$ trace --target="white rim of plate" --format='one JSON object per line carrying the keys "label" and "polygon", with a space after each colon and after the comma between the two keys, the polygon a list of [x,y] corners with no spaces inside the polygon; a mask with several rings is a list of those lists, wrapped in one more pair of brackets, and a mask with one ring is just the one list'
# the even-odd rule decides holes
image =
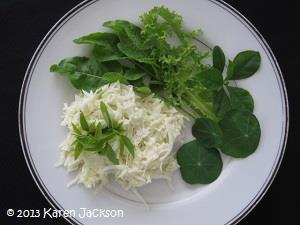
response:
{"label": "white rim of plate", "polygon": [[[221,0],[206,0],[213,3],[217,6],[220,7],[232,15],[245,26],[256,39],[263,49],[268,57],[268,59],[271,63],[280,89],[281,100],[283,104],[283,123],[279,148],[277,155],[271,170],[267,178],[259,191],[251,201],[237,215],[223,225],[229,225],[236,224],[249,214],[251,210],[255,207],[265,194],[274,180],[282,161],[285,150],[288,135],[289,121],[289,110],[287,92],[281,70],[275,57],[271,49],[263,37],[250,21],[234,8],[227,3]],[[85,0],[70,10],[55,24],[45,36],[40,43],[32,57],[25,74],[21,90],[19,102],[18,120],[19,128],[19,132],[23,153],[30,172],[36,184],[46,199],[54,209],[64,209],[59,203],[51,194],[43,182],[33,162],[28,144],[25,121],[25,114],[27,94],[33,72],[38,61],[45,48],[49,42],[56,33],[64,24],[78,13],[90,5],[100,0]],[[72,224],[83,224],[76,219],[77,218],[68,217],[65,219]]]}

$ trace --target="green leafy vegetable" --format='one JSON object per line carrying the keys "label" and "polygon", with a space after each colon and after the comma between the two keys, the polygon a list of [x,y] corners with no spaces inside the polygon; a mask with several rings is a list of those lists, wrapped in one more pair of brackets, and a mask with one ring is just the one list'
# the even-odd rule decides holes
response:
{"label": "green leafy vegetable", "polygon": [[128,57],[137,61],[140,62],[150,63],[152,59],[149,59],[149,53],[148,51],[143,49],[143,41],[141,37],[141,28],[127,21],[123,20],[116,20],[114,21],[108,21],[103,24],[104,27],[107,27],[112,29],[116,31],[119,37],[120,41],[117,45],[118,49]]}
{"label": "green leafy vegetable", "polygon": [[81,57],[73,57],[71,58],[64,59],[57,65],[53,65],[49,68],[51,72],[55,72],[60,74],[64,77],[70,80],[74,87],[78,89],[89,90],[93,90],[105,84],[105,83],[101,78],[101,76],[104,72],[103,68],[100,63],[93,58]]}
{"label": "green leafy vegetable", "polygon": [[[258,121],[252,113],[254,108],[254,100],[248,91],[241,88],[229,86],[230,80],[238,80],[247,78],[256,73],[260,66],[261,60],[259,52],[249,50],[238,53],[233,60],[227,59],[221,47],[215,46],[212,51],[212,65],[207,65],[201,61],[209,56],[209,52],[201,52],[194,43],[194,39],[199,33],[199,29],[188,32],[183,28],[183,20],[181,16],[165,7],[155,7],[140,17],[141,27],[125,20],[106,21],[103,26],[112,30],[112,32],[101,32],[91,33],[74,40],[75,43],[91,45],[92,49],[90,57],[74,57],[64,59],[50,67],[50,71],[57,73],[69,80],[75,88],[88,91],[96,89],[108,83],[119,82],[132,85],[136,92],[146,95],[153,93],[159,98],[180,109],[195,120],[192,130],[193,136],[197,139],[182,146],[177,154],[178,163],[184,180],[189,183],[210,183],[218,177],[222,168],[222,161],[217,148],[227,155],[244,158],[254,152],[258,145],[260,137],[260,126]],[[117,164],[121,161],[125,150],[134,157],[134,146],[129,138],[125,136],[121,124],[114,124],[105,104],[101,101],[100,108],[106,123],[106,127],[94,123],[88,124],[82,112],[80,116],[80,125],[85,132],[80,132],[79,128],[72,124],[72,129],[76,137],[74,157],[78,158],[82,151],[94,151],[102,156],[106,156],[112,163]],[[114,138],[118,138],[119,144],[119,158],[109,142]]]}
{"label": "green leafy vegetable", "polygon": [[214,106],[214,111],[219,118],[223,118],[223,117],[227,112],[231,110],[231,104],[229,96],[228,96],[223,88],[219,90],[214,99],[213,108]]}
{"label": "green leafy vegetable", "polygon": [[108,72],[104,74],[103,74],[102,78],[103,80],[108,82],[109,83],[113,83],[119,81],[119,82],[124,84],[128,84],[127,80],[121,73],[113,72]]}
{"label": "green leafy vegetable", "polygon": [[128,137],[122,134],[124,130],[122,128],[121,124],[117,124],[114,128],[113,123],[107,109],[106,105],[101,101],[100,108],[108,126],[103,128],[99,122],[97,125],[93,123],[89,124],[81,111],[80,116],[80,121],[81,127],[88,133],[81,134],[80,130],[73,124],[73,130],[77,130],[74,134],[76,138],[74,150],[74,157],[76,160],[83,151],[97,152],[100,155],[106,156],[111,162],[115,164],[120,164],[115,151],[110,145],[110,141],[117,137],[120,142],[120,157],[124,156],[124,144],[129,152],[134,158],[134,146]]}
{"label": "green leafy vegetable", "polygon": [[100,123],[98,123],[96,127],[95,133],[94,136],[95,138],[100,139],[102,136],[102,127]]}
{"label": "green leafy vegetable", "polygon": [[219,90],[215,97],[214,102],[214,110],[216,114],[219,118],[223,118],[225,114],[229,111],[233,109],[242,110],[247,110],[253,113],[254,103],[253,99],[250,93],[244,89],[236,87],[232,87],[228,86],[226,87],[228,93],[226,93],[224,89]]}
{"label": "green leafy vegetable", "polygon": [[111,50],[103,48],[104,47],[95,46],[93,50],[92,49],[92,54],[94,58],[98,60],[100,62],[106,62],[120,60],[126,59],[127,57],[121,52],[116,48]]}
{"label": "green leafy vegetable", "polygon": [[124,75],[127,80],[131,81],[135,81],[140,79],[146,76],[146,73],[143,71],[139,69],[135,68],[131,69],[130,69],[126,71],[125,75]]}
{"label": "green leafy vegetable", "polygon": [[222,132],[217,123],[207,118],[197,118],[192,128],[192,133],[195,138],[205,147],[210,148],[219,148],[222,143]]}
{"label": "green leafy vegetable", "polygon": [[196,76],[205,87],[211,90],[215,90],[220,88],[223,84],[223,78],[221,72],[217,69],[213,67],[202,71],[198,74]]}
{"label": "green leafy vegetable", "polygon": [[232,76],[233,78],[234,70],[234,65],[232,60],[229,60],[227,70],[227,72],[226,79],[228,83],[228,80],[231,80]]}
{"label": "green leafy vegetable", "polygon": [[72,124],[72,128],[75,133],[75,134],[80,135],[81,135],[81,133],[78,127],[73,123]]}
{"label": "green leafy vegetable", "polygon": [[[225,57],[221,48],[217,45],[213,50],[213,67],[209,67],[200,61],[208,55],[205,53],[201,53],[191,40],[199,33],[197,29],[187,33],[183,27],[183,21],[181,16],[165,7],[154,7],[154,8],[141,16],[142,27],[140,27],[128,21],[122,20],[106,21],[103,26],[111,29],[117,33],[103,32],[92,33],[74,40],[75,43],[84,44],[89,44],[93,46],[93,56],[89,59],[85,57],[74,57],[74,59],[65,59],[58,65],[53,65],[50,71],[57,72],[70,80],[77,89],[92,90],[107,83],[118,81],[135,86],[137,91],[144,93],[150,93],[149,89],[143,87],[148,87],[161,98],[166,100],[173,105],[185,111],[187,105],[193,112],[194,117],[204,116],[218,122],[218,117],[215,113],[216,93],[223,85],[222,73],[225,65]],[[258,52],[252,51],[245,51],[238,54],[233,61],[229,61],[226,79],[241,79],[250,76],[258,70],[260,62],[260,56]],[[113,67],[105,65],[106,60],[122,67],[116,71]],[[107,74],[107,72],[119,72],[116,74]],[[145,84],[144,79],[149,80]]]}
{"label": "green leafy vegetable", "polygon": [[81,37],[74,40],[74,43],[81,44],[88,44],[100,46],[106,49],[114,49],[116,45],[119,41],[119,39],[117,35],[112,33],[102,32],[95,32],[97,33],[92,33],[88,35],[84,36]]}
{"label": "green leafy vegetable", "polygon": [[80,124],[83,130],[88,131],[89,131],[89,126],[83,113],[81,111],[80,113]]}
{"label": "green leafy vegetable", "polygon": [[93,53],[94,57],[100,62],[110,61],[114,60],[125,59],[126,57],[117,47],[119,40],[118,36],[116,34],[104,32],[95,32],[97,33],[92,33],[88,35],[75,39],[74,42],[78,44],[88,44],[94,46]]}
{"label": "green leafy vegetable", "polygon": [[180,167],[181,174],[183,179],[188,183],[193,184],[207,184],[215,181],[220,174],[222,170],[223,165],[220,154],[217,149],[209,149],[202,146],[199,141],[195,140],[183,145],[178,151],[177,154],[177,160]]}
{"label": "green leafy vegetable", "polygon": [[[198,30],[190,32],[184,31],[182,17],[175,12],[163,7],[156,7],[141,16],[142,27],[139,27],[127,21],[123,20],[108,21],[103,24],[104,27],[110,28],[116,32],[116,35],[108,32],[100,33],[101,32],[93,33],[74,40],[77,43],[94,45],[92,59],[83,58],[81,63],[73,63],[75,68],[67,72],[54,66],[50,70],[63,75],[72,82],[77,89],[92,90],[105,84],[117,80],[125,83],[125,79],[131,84],[138,88],[136,90],[145,94],[151,93],[148,88],[152,89],[161,99],[168,99],[168,102],[184,110],[184,106],[189,106],[194,112],[191,114],[202,115],[216,121],[217,118],[213,111],[212,103],[215,92],[223,83],[220,72],[209,68],[200,61],[207,56],[206,52],[202,54],[192,42],[192,38],[198,34]],[[121,72],[122,76],[102,76],[107,72],[116,72],[114,71],[107,71],[107,67],[103,61],[109,60],[120,63],[124,58],[127,63],[122,63],[124,73]],[[90,66],[85,66],[85,64],[91,65],[95,61],[99,68],[99,72],[90,71]],[[173,44],[168,40],[172,37],[177,38],[178,43]],[[148,83],[143,82],[141,78],[152,81]],[[73,78],[73,74],[76,74],[76,79]]]}
{"label": "green leafy vegetable", "polygon": [[148,95],[152,93],[150,88],[146,87],[136,87],[134,90],[138,92],[143,94]]}
{"label": "green leafy vegetable", "polygon": [[134,146],[130,140],[130,139],[125,136],[121,135],[120,136],[120,137],[122,141],[122,142],[125,146],[126,148],[133,157],[134,157]]}
{"label": "green leafy vegetable", "polygon": [[74,155],[74,159],[76,160],[79,156],[81,153],[83,149],[83,147],[78,141],[75,146]]}
{"label": "green leafy vegetable", "polygon": [[99,140],[99,144],[102,145],[106,142],[113,139],[113,138],[117,136],[117,133],[113,131],[115,130],[108,130],[108,132],[104,133]]}
{"label": "green leafy vegetable", "polygon": [[111,145],[107,144],[106,145],[104,149],[105,153],[105,154],[110,161],[117,165],[118,163],[119,165],[119,159],[118,161],[117,156],[115,152],[112,148]]}
{"label": "green leafy vegetable", "polygon": [[101,102],[100,104],[100,108],[103,116],[105,120],[108,127],[111,128],[113,127],[112,121],[107,109],[106,105],[104,104],[106,103]]}
{"label": "green leafy vegetable", "polygon": [[245,51],[241,52],[234,58],[233,63],[233,73],[230,78],[231,80],[235,80],[244,79],[249,77],[256,73],[259,68],[261,60],[261,58],[259,52],[255,51],[247,50],[249,51]]}
{"label": "green leafy vegetable", "polygon": [[101,147],[101,145],[100,140],[90,135],[79,135],[81,136],[77,136],[77,141],[82,145],[84,149],[89,151],[93,151],[99,147]]}
{"label": "green leafy vegetable", "polygon": [[219,124],[221,129],[223,132],[223,142],[221,148],[223,153],[234,157],[243,158],[247,157],[255,151],[259,143],[261,132],[259,123],[257,119],[251,112],[242,110],[233,110],[228,112],[220,122]]}
{"label": "green leafy vegetable", "polygon": [[[155,60],[153,66],[155,73],[151,75],[152,80],[158,81],[162,86],[163,92],[159,95],[172,104],[181,107],[184,111],[184,106],[188,105],[198,114],[206,116],[214,120],[217,120],[212,108],[213,91],[205,86],[208,82],[204,84],[202,82],[201,77],[197,76],[207,67],[200,62],[206,55],[200,53],[196,46],[192,44],[192,38],[198,33],[197,31],[187,32],[184,31],[183,26],[182,17],[175,12],[163,7],[156,7],[144,14],[141,18],[143,26],[141,32],[145,47],[151,50],[150,56]],[[173,44],[169,42],[170,37],[177,39],[177,43]],[[214,76],[212,80],[216,79]]]}
{"label": "green leafy vegetable", "polygon": [[232,109],[247,110],[251,112],[253,112],[254,106],[254,102],[252,97],[250,93],[246,90],[241,88],[235,87],[227,87],[227,91],[228,90]]}
{"label": "green leafy vegetable", "polygon": [[225,56],[222,49],[218,46],[215,46],[213,49],[213,67],[217,69],[222,73],[225,65]]}
{"label": "green leafy vegetable", "polygon": [[[118,61],[108,61],[104,62],[101,62],[102,65],[104,69],[104,73],[103,74],[107,73],[108,72],[115,72],[123,74],[124,70],[124,68],[122,64]],[[92,57],[94,57],[93,55]]]}
{"label": "green leafy vegetable", "polygon": [[119,137],[119,142],[120,154],[121,158],[124,154],[124,143],[121,137]]}

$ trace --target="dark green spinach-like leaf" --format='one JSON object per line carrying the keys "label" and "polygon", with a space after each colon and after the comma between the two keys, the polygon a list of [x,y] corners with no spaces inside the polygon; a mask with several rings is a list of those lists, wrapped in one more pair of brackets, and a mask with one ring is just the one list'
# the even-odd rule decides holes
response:
{"label": "dark green spinach-like leaf", "polygon": [[124,71],[123,65],[119,64],[121,63],[117,61],[105,61],[107,62],[102,62],[101,64],[103,68],[103,73],[112,72],[123,73]]}
{"label": "dark green spinach-like leaf", "polygon": [[126,78],[121,73],[113,72],[108,72],[104,74],[103,73],[102,79],[108,82],[109,83],[113,83],[119,81],[119,82],[124,84],[128,84],[128,82]]}
{"label": "dark green spinach-like leaf", "polygon": [[223,84],[223,80],[222,73],[217,69],[213,67],[210,68],[202,71],[194,77],[198,80],[207,88],[211,90],[215,90],[220,88]]}
{"label": "dark green spinach-like leaf", "polygon": [[229,97],[226,93],[224,89],[223,88],[219,90],[214,99],[213,105],[214,111],[218,117],[218,118],[222,118],[227,112],[231,110],[231,103]]}
{"label": "dark green spinach-like leaf", "polygon": [[223,142],[221,147],[222,153],[235,157],[240,158],[244,158],[250,155],[256,150],[259,143],[261,132],[259,123],[257,119],[251,112],[243,110],[233,110],[228,112],[220,122],[219,124],[221,129],[223,132]]}
{"label": "dark green spinach-like leaf", "polygon": [[177,160],[180,167],[181,174],[183,179],[188,183],[193,184],[207,184],[212,182],[216,180],[220,174],[222,170],[223,165],[221,157],[219,151],[215,149],[208,149],[201,145],[199,141],[195,140],[185,144],[178,150],[177,155]]}
{"label": "dark green spinach-like leaf", "polygon": [[232,109],[247,110],[251,112],[253,112],[254,107],[254,103],[253,99],[251,95],[247,90],[237,87],[232,87],[228,86],[227,89],[228,90]]}
{"label": "dark green spinach-like leaf", "polygon": [[107,83],[100,78],[104,72],[102,66],[98,61],[93,58],[81,57],[73,57],[71,58],[67,58],[60,61],[58,65],[55,64],[50,67],[50,71],[58,73],[62,76],[71,81],[75,88],[80,89],[87,90],[93,90]]}
{"label": "dark green spinach-like leaf", "polygon": [[149,58],[150,53],[149,51],[144,49],[143,46],[143,40],[141,36],[141,28],[127,21],[123,20],[116,20],[114,21],[108,21],[103,24],[104,27],[107,27],[112,29],[116,31],[119,37],[120,41],[117,45],[120,51],[130,58],[143,63],[152,63],[152,59]]}
{"label": "dark green spinach-like leaf", "polygon": [[111,61],[122,60],[127,58],[118,48],[112,49],[107,49],[100,46],[95,46],[92,51],[92,55],[100,62],[107,62]]}
{"label": "dark green spinach-like leaf", "polygon": [[259,52],[255,51],[247,50],[249,51],[245,51],[241,52],[234,58],[233,63],[233,73],[230,78],[231,80],[235,80],[244,79],[249,77],[256,73],[260,66],[261,60],[261,58]]}
{"label": "dark green spinach-like leaf", "polygon": [[117,35],[112,33],[102,32],[94,32],[96,33],[91,33],[87,35],[81,37],[74,40],[74,43],[81,44],[88,44],[93,45],[100,46],[106,49],[114,49],[116,45],[119,41],[119,39]]}
{"label": "dark green spinach-like leaf", "polygon": [[117,48],[117,45],[120,41],[117,35],[112,33],[102,32],[95,32],[97,33],[92,33],[85,36],[83,36],[74,40],[75,43],[80,44],[89,44],[94,46],[93,53],[94,57],[99,61],[102,62],[115,60],[124,59],[127,57]]}
{"label": "dark green spinach-like leaf", "polygon": [[230,81],[234,73],[234,66],[233,61],[229,60],[227,69],[226,78],[227,83],[229,79]]}
{"label": "dark green spinach-like leaf", "polygon": [[222,73],[225,65],[225,56],[223,51],[219,46],[215,46],[213,49],[212,56],[213,54],[213,67],[217,69]]}
{"label": "dark green spinach-like leaf", "polygon": [[140,79],[146,76],[146,73],[143,71],[139,69],[135,68],[127,70],[125,74],[124,75],[127,80],[131,81],[135,81]]}
{"label": "dark green spinach-like leaf", "polygon": [[219,118],[223,118],[225,114],[229,111],[233,109],[243,110],[247,110],[251,112],[253,112],[254,106],[254,102],[252,97],[250,93],[246,90],[241,88],[228,86],[227,87],[228,95],[223,88],[219,90],[215,97],[213,107],[214,105],[214,110],[216,114]]}
{"label": "dark green spinach-like leaf", "polygon": [[222,132],[218,124],[212,120],[207,118],[197,118],[192,128],[192,133],[195,138],[205,147],[210,148],[219,148],[222,143]]}

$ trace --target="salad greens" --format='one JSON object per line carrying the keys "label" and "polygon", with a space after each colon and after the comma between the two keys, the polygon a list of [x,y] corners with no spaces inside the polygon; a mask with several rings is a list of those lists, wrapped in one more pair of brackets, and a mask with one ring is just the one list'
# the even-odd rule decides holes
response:
{"label": "salad greens", "polygon": [[240,52],[234,59],[232,64],[233,66],[233,71],[227,78],[227,79],[234,80],[244,79],[249,77],[253,75],[259,69],[261,58],[260,60],[260,55],[258,52],[247,50],[249,51]]}
{"label": "salad greens", "polygon": [[225,56],[222,49],[218,46],[215,46],[212,53],[213,57],[213,67],[217,69],[222,73],[224,69],[225,65]]}
{"label": "salad greens", "polygon": [[190,142],[183,145],[177,155],[178,164],[180,165],[180,170],[183,178],[187,183],[194,184],[200,183],[203,184],[207,184],[212,182],[217,179],[220,174],[222,170],[223,165],[222,160],[220,154],[218,150],[213,148],[211,149],[203,147],[204,146],[196,140]]}
{"label": "salad greens", "polygon": [[109,141],[115,138],[119,138],[120,145],[123,145],[122,153],[120,149],[120,157],[122,157],[124,153],[124,145],[129,152],[134,158],[134,146],[131,142],[129,138],[123,135],[123,130],[120,124],[114,124],[108,112],[106,105],[102,101],[100,104],[100,109],[104,119],[107,125],[105,128],[101,126],[100,122],[96,124],[94,123],[88,124],[84,115],[81,111],[80,116],[80,125],[82,129],[85,133],[80,132],[79,128],[74,124],[72,124],[72,128],[76,137],[76,141],[74,143],[75,147],[74,156],[76,160],[78,158],[82,151],[92,151],[96,152],[100,155],[104,155],[114,164],[119,164],[119,160],[116,154],[116,152],[109,143]]}
{"label": "salad greens", "polygon": [[223,135],[222,131],[217,123],[207,118],[197,118],[193,126],[192,127],[192,133],[195,138],[205,147],[210,148],[218,148],[220,147],[222,143],[222,139]]}
{"label": "salad greens", "polygon": [[[227,60],[221,47],[215,46],[212,50],[212,65],[204,63],[202,59],[209,58],[210,52],[200,52],[193,39],[199,35],[199,29],[188,32],[184,30],[182,17],[175,12],[163,6],[154,8],[140,17],[141,24],[139,26],[125,20],[107,21],[102,25],[112,31],[92,33],[75,39],[73,43],[90,45],[92,48],[90,57],[83,57],[77,56],[64,59],[50,67],[50,72],[55,72],[69,80],[75,88],[88,91],[96,89],[106,84],[118,81],[124,84],[133,85],[135,91],[145,95],[153,93],[166,102],[178,108],[196,121],[191,131],[196,140],[182,146],[177,153],[177,159],[180,166],[183,179],[190,183],[209,183],[216,179],[220,174],[222,167],[221,157],[218,149],[225,154],[243,159],[255,151],[258,145],[260,137],[260,124],[253,113],[254,102],[250,93],[242,88],[230,86],[232,80],[238,80],[248,78],[258,71],[261,60],[259,52],[250,50],[239,52],[233,60]],[[120,141],[120,155],[122,155],[125,147],[134,156],[133,146],[129,139],[121,134],[109,119],[109,115],[106,111],[104,105],[100,105],[102,112],[107,121],[108,127],[103,130],[100,126],[98,133],[88,127],[83,115],[80,119],[82,128],[89,131],[87,135],[77,134],[76,155],[80,154],[82,148],[89,149],[91,145],[101,154],[105,154],[113,163],[117,163],[117,159],[107,142],[111,138],[118,136]],[[104,137],[105,141],[101,141]]]}
{"label": "salad greens", "polygon": [[223,153],[234,157],[243,158],[248,156],[253,153],[256,149],[258,145],[260,137],[260,132],[259,123],[255,116],[249,111],[243,110],[235,110],[237,109],[227,112],[223,119],[219,122],[220,127],[223,132],[223,140],[222,144],[220,148]]}

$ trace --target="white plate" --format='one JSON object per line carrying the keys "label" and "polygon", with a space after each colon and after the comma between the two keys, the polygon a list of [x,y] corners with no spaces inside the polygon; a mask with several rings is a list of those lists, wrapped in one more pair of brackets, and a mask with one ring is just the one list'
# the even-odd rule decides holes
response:
{"label": "white plate", "polygon": [[[190,224],[207,225],[235,224],[242,218],[256,205],[271,183],[279,167],[284,151],[287,136],[288,122],[288,108],[285,88],[279,67],[270,49],[258,31],[239,13],[224,2],[209,0],[188,0],[184,1],[174,0],[102,0],[98,1],[90,0],[82,3],[71,10],[53,27],[42,41],[32,58],[25,77],[20,100],[19,117],[20,133],[24,154],[29,168],[35,181],[46,198],[55,208],[72,209],[79,213],[81,208],[94,209],[121,209],[125,212],[123,218],[79,218],[77,214],[76,218],[67,218],[72,224],[139,224],[150,225],[167,223],[174,225]],[[258,50],[262,57],[262,64],[258,73],[251,78],[238,82],[238,86],[244,87],[251,92],[255,100],[255,114],[261,123],[262,135],[258,149],[254,154],[243,160],[234,159],[227,162],[219,179],[210,185],[198,186],[193,186],[185,184],[180,177],[179,173],[175,174],[174,181],[175,191],[170,191],[164,182],[157,181],[139,190],[150,204],[150,210],[146,210],[144,206],[136,200],[135,196],[120,190],[116,185],[97,195],[79,185],[69,189],[65,186],[73,176],[67,174],[64,168],[53,168],[58,158],[58,146],[66,135],[66,130],[60,126],[63,102],[72,102],[75,91],[70,84],[58,76],[52,75],[49,71],[49,66],[65,57],[85,54],[89,48],[73,44],[72,40],[76,37],[101,29],[101,25],[104,21],[114,19],[126,19],[131,21],[138,22],[139,16],[153,7],[162,4],[176,11],[183,16],[186,25],[189,29],[202,28],[205,34],[200,38],[211,46],[216,45],[221,45],[228,57],[232,58],[239,51],[249,49]]]}

